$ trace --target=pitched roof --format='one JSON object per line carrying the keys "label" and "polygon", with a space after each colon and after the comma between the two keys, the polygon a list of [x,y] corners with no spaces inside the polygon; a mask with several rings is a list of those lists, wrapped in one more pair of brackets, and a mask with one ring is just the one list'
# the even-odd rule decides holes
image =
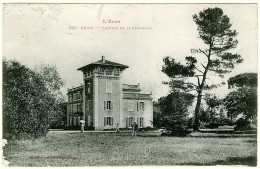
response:
{"label": "pitched roof", "polygon": [[76,70],[83,70],[91,67],[100,65],[105,66],[110,66],[122,68],[130,68],[126,65],[125,65],[114,62],[107,60],[103,59],[105,58],[103,56],[102,59],[92,63],[79,68]]}

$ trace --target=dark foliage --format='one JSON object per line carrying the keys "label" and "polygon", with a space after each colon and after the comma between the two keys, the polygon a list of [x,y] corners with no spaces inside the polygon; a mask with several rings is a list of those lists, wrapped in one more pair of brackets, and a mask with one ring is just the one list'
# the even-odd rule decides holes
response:
{"label": "dark foliage", "polygon": [[235,91],[229,93],[224,100],[224,106],[225,104],[227,111],[228,109],[228,116],[236,117],[239,115],[243,115],[244,118],[252,120],[255,124],[256,123],[257,109],[257,88],[253,87],[242,87],[244,88],[240,88]]}
{"label": "dark foliage", "polygon": [[251,129],[250,125],[250,121],[247,119],[243,118],[239,118],[235,123],[235,128],[233,129],[238,130],[250,130]]}
{"label": "dark foliage", "polygon": [[168,56],[169,57],[164,57],[163,62],[164,60],[164,64],[162,68],[162,72],[164,72],[166,74],[170,77],[182,76],[186,76],[191,77],[189,76],[194,76],[195,72],[194,70],[195,66],[194,64],[197,62],[196,58],[189,56],[191,57],[186,57],[186,62],[187,60],[186,66],[182,65],[180,62],[176,62],[175,59],[171,58]]}
{"label": "dark foliage", "polygon": [[162,126],[160,127],[164,127],[166,130],[171,131],[171,135],[178,136],[183,136],[187,134],[186,129],[187,131],[188,117],[188,107],[192,104],[194,97],[193,95],[185,93],[180,93],[176,92],[170,94],[160,102],[161,112],[162,110],[161,117],[161,122]]}
{"label": "dark foliage", "polygon": [[257,75],[258,77],[257,73],[242,73],[244,74],[240,74],[233,77],[229,78],[228,83],[229,88],[238,87],[243,87],[247,86],[252,87],[257,87],[257,82],[258,80]]}

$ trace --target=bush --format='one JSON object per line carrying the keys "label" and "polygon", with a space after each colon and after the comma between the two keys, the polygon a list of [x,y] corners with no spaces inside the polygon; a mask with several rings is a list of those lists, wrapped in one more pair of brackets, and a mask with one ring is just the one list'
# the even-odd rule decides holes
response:
{"label": "bush", "polygon": [[138,128],[138,131],[152,131],[157,129],[150,126],[146,126],[148,127]]}
{"label": "bush", "polygon": [[213,123],[210,123],[207,127],[212,129],[220,127],[219,126],[219,124],[215,122],[211,122]]}
{"label": "bush", "polygon": [[252,129],[251,124],[250,126],[250,121],[243,118],[239,118],[235,123],[235,128],[233,129],[238,130],[248,130]]}
{"label": "bush", "polygon": [[226,118],[223,118],[225,119],[219,119],[218,124],[220,125],[218,126],[230,125],[234,125],[234,121],[233,123],[230,119]]}

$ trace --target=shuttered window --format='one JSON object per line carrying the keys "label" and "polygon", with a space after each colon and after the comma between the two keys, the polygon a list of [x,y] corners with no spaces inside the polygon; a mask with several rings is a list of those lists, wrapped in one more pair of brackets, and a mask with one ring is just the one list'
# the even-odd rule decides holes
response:
{"label": "shuttered window", "polygon": [[70,117],[69,120],[69,126],[72,126],[72,117]]}
{"label": "shuttered window", "polygon": [[140,117],[140,122],[139,127],[143,127],[143,123],[144,119],[143,117]]}
{"label": "shuttered window", "polygon": [[134,118],[132,117],[128,117],[130,118],[126,118],[126,125],[127,129],[128,127],[132,127],[134,120]]}
{"label": "shuttered window", "polygon": [[91,118],[92,117],[88,116],[87,121],[88,126],[91,126]]}
{"label": "shuttered window", "polygon": [[113,110],[113,102],[111,101],[104,101],[104,110]]}
{"label": "shuttered window", "polygon": [[113,126],[113,117],[104,117],[104,126],[110,125],[108,126]]}
{"label": "shuttered window", "polygon": [[106,82],[106,93],[112,93],[112,82]]}
{"label": "shuttered window", "polygon": [[76,126],[76,120],[77,120],[75,116],[73,119],[73,126]]}
{"label": "shuttered window", "polygon": [[87,100],[87,105],[86,103],[87,110],[90,110],[91,109],[90,105],[91,107],[91,100]]}
{"label": "shuttered window", "polygon": [[90,83],[87,83],[86,86],[86,92],[89,93],[90,93]]}
{"label": "shuttered window", "polygon": [[145,107],[144,102],[140,102],[140,110],[144,111],[145,109]]}

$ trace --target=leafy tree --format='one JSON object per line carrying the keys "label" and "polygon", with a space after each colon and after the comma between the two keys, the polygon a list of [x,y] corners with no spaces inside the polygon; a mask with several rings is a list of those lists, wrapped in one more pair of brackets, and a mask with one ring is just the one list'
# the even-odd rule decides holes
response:
{"label": "leafy tree", "polygon": [[56,102],[56,98],[52,95],[48,88],[42,75],[30,69],[16,61],[3,59],[3,64],[3,137],[7,139],[11,137],[12,138],[22,138],[37,137],[44,136],[48,131],[49,121],[48,116],[54,112]]}
{"label": "leafy tree", "polygon": [[162,120],[162,113],[160,105],[161,104],[161,100],[162,100],[166,97],[164,97],[160,98],[157,102],[154,102],[153,107],[153,125],[154,127],[159,128],[163,127]]}
{"label": "leafy tree", "polygon": [[203,108],[201,108],[200,113],[200,120],[201,122],[210,123],[212,121],[211,118],[211,114],[207,113],[209,112]]}
{"label": "leafy tree", "polygon": [[65,81],[61,78],[57,70],[57,68],[55,65],[51,65],[42,63],[35,68],[35,72],[37,72],[44,82],[46,87],[51,95],[52,97],[56,99],[57,103],[63,103],[64,101],[64,97],[60,89],[61,87],[65,85]]}
{"label": "leafy tree", "polygon": [[[232,25],[228,17],[223,13],[222,9],[215,7],[217,8],[209,8],[202,11],[197,14],[193,15],[193,21],[196,23],[199,34],[199,38],[206,44],[206,48],[202,49],[202,48],[195,49],[196,52],[197,50],[200,54],[199,62],[196,57],[190,56],[186,56],[186,65],[181,64],[168,56],[163,59],[164,63],[162,70],[167,75],[172,78],[169,84],[171,88],[177,88],[183,92],[188,92],[195,91],[196,93],[197,101],[195,109],[195,121],[194,130],[199,130],[199,120],[200,108],[204,90],[209,90],[215,88],[219,86],[224,83],[218,84],[214,84],[210,85],[205,82],[208,80],[207,76],[209,72],[212,72],[219,75],[221,77],[226,74],[231,72],[235,64],[241,63],[243,60],[240,55],[227,52],[231,49],[235,48],[238,42],[236,38],[237,32],[234,30],[230,29]],[[191,78],[197,78],[197,82],[190,80],[187,80]]]}
{"label": "leafy tree", "polygon": [[189,113],[188,112],[188,108],[192,103],[194,98],[193,95],[185,93],[184,93],[175,92],[170,94],[166,97],[160,101],[161,115],[161,121],[162,127],[163,127],[171,131],[173,135],[179,136],[184,135],[185,135],[185,126],[187,126]]}
{"label": "leafy tree", "polygon": [[[242,73],[244,74],[239,74],[233,77],[229,78],[228,82],[229,88],[235,88],[236,90],[231,92],[226,96],[224,100],[224,104],[228,112],[228,114],[227,114],[231,119],[237,117],[238,115],[242,115],[244,119],[240,119],[240,122],[237,123],[240,124],[249,124],[250,121],[254,123],[256,123],[257,111],[257,73]],[[239,123],[246,120],[248,122],[243,123]]]}
{"label": "leafy tree", "polygon": [[255,120],[257,115],[257,88],[253,87],[241,87],[243,88],[238,88],[238,89],[229,93],[224,100],[224,106],[225,104],[227,111],[228,109],[228,116],[233,118],[238,116],[239,115],[243,115],[244,118],[248,120]]}
{"label": "leafy tree", "polygon": [[210,121],[208,122],[214,122],[214,120],[217,114],[216,111],[217,107],[218,109],[221,104],[222,104],[222,100],[216,97],[216,95],[208,94],[206,94],[206,104],[208,105],[209,109],[209,114],[210,112],[209,118],[210,116]]}
{"label": "leafy tree", "polygon": [[65,85],[65,81],[61,78],[55,65],[51,65],[43,63],[39,63],[34,70],[42,79],[50,95],[54,100],[55,98],[55,103],[53,109],[54,110],[50,112],[49,117],[50,127],[60,126],[59,122],[64,121],[64,112],[66,112],[67,111],[61,110],[63,106],[62,106],[65,101],[64,95],[62,93],[60,89],[61,87]]}

